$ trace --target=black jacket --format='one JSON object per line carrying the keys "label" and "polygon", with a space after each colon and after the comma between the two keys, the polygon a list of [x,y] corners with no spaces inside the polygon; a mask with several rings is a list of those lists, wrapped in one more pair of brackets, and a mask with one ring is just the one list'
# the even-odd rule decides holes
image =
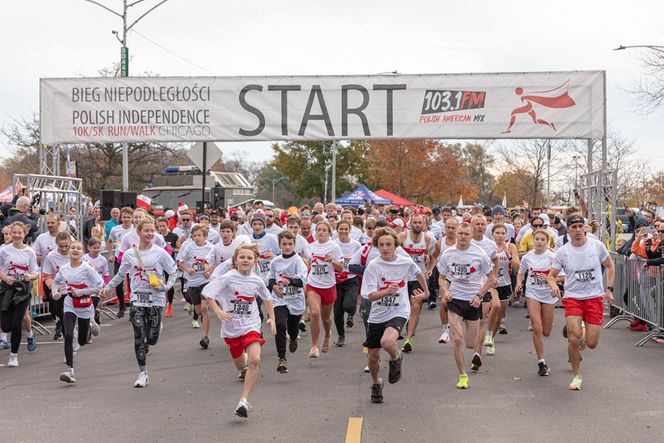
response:
{"label": "black jacket", "polygon": [[5,224],[10,224],[16,221],[19,221],[27,225],[30,229],[28,234],[25,239],[25,243],[30,243],[34,242],[38,230],[38,226],[35,220],[28,215],[22,212],[15,208],[11,208],[9,211],[9,216]]}

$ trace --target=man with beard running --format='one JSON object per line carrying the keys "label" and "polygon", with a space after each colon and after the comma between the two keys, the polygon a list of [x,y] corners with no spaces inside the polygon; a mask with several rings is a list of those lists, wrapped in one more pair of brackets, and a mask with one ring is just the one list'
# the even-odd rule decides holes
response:
{"label": "man with beard running", "polygon": [[[434,240],[427,232],[424,232],[425,226],[425,220],[423,215],[416,214],[412,216],[410,223],[410,230],[401,233],[398,237],[399,243],[417,265],[423,273],[426,273],[428,264],[430,259],[430,252],[433,248]],[[408,292],[410,296],[411,306],[410,318],[408,319],[407,332],[401,351],[408,353],[412,351],[412,338],[414,335],[418,324],[422,306],[422,300],[418,297],[413,297],[414,292],[418,289],[424,291],[417,279],[408,280]]]}

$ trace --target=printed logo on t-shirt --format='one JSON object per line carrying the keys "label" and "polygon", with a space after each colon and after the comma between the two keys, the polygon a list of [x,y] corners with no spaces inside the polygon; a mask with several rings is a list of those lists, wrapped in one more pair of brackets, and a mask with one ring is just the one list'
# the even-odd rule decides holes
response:
{"label": "printed logo on t-shirt", "polygon": [[132,277],[134,279],[145,282],[149,284],[149,274],[157,274],[157,270],[156,267],[147,268],[144,270],[138,266],[134,265],[134,273]]}
{"label": "printed logo on t-shirt", "polygon": [[[377,304],[387,307],[396,307],[400,305],[399,301],[399,295],[397,294],[383,296],[379,301],[378,299]],[[377,289],[380,291],[388,289],[392,285],[396,285],[400,288],[402,288],[407,284],[403,278],[399,281],[388,281],[385,277],[381,277],[381,286]]]}
{"label": "printed logo on t-shirt", "polygon": [[194,261],[192,265],[192,269],[193,269],[195,273],[200,273],[204,272],[204,265],[206,262],[205,258],[199,258],[195,256],[192,257]]}
{"label": "printed logo on t-shirt", "polygon": [[9,264],[10,265],[7,269],[7,274],[10,275],[15,275],[19,273],[19,271],[23,271],[23,273],[27,273],[29,271],[29,267],[28,265],[24,266],[19,264],[12,261],[10,261]]}
{"label": "printed logo on t-shirt", "polygon": [[548,280],[549,270],[541,270],[529,269],[530,284],[537,286],[544,286],[548,284]]}

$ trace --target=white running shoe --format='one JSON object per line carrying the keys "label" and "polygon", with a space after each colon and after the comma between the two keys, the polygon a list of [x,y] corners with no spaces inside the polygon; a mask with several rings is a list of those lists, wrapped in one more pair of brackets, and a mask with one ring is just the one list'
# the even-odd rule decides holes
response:
{"label": "white running shoe", "polygon": [[60,376],[60,380],[67,383],[76,383],[75,375],[74,373],[74,369],[70,367],[67,371],[63,372]]}
{"label": "white running shoe", "polygon": [[199,329],[200,327],[200,325],[198,321],[196,320],[192,320],[192,328],[195,329]]}
{"label": "white running shoe", "polygon": [[442,333],[438,341],[439,343],[444,344],[448,343],[450,339],[449,329],[448,328],[444,328]]}
{"label": "white running shoe", "polygon": [[149,384],[149,380],[148,375],[146,371],[143,371],[139,373],[139,375],[134,384],[134,387],[145,387]]}
{"label": "white running shoe", "polygon": [[10,352],[9,359],[7,365],[7,367],[18,367],[18,363],[17,354],[11,354]]}
{"label": "white running shoe", "polygon": [[365,372],[363,373],[370,373],[370,371],[369,366],[365,366],[363,371]]}
{"label": "white running shoe", "polygon": [[248,416],[248,412],[251,408],[251,407],[247,400],[243,398],[239,401],[239,402],[234,412],[234,414],[240,417],[247,418]]}
{"label": "white running shoe", "polygon": [[94,320],[90,322],[90,331],[92,335],[96,337],[99,336],[100,332],[100,327]]}

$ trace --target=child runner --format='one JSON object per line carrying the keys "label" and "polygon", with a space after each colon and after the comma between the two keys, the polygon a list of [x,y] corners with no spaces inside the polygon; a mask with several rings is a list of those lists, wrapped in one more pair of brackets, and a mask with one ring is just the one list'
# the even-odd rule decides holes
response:
{"label": "child runner", "polygon": [[[70,262],[69,253],[69,249],[71,241],[70,234],[66,231],[56,233],[56,240],[57,249],[49,253],[43,261],[42,268],[42,277],[45,287],[45,293],[51,298],[51,291],[53,279],[61,267]],[[50,304],[51,314],[55,316],[56,322],[56,327],[53,339],[56,340],[62,338],[63,299],[55,300]]]}
{"label": "child runner", "polygon": [[331,315],[336,296],[336,282],[334,271],[342,271],[344,258],[341,248],[329,239],[333,229],[328,221],[324,220],[316,225],[317,240],[310,244],[312,259],[311,267],[308,277],[306,291],[311,317],[310,323],[312,344],[309,355],[310,359],[320,357],[319,345],[320,323],[322,319],[324,331],[324,337],[321,350],[325,353],[329,350],[331,335]]}
{"label": "child runner", "polygon": [[[208,228],[199,224],[192,226],[190,239],[184,242],[181,247],[176,258],[178,266],[183,272],[183,276],[187,282],[187,291],[193,306],[197,315],[202,317],[203,329],[203,336],[199,343],[203,349],[207,349],[209,345],[209,319],[207,305],[206,301],[202,300],[201,293],[202,289],[208,284],[209,280],[204,277],[206,258],[214,246],[207,240]],[[192,323],[197,320],[192,320]]]}
{"label": "child runner", "polygon": [[[109,280],[109,267],[107,259],[100,254],[101,246],[101,241],[93,237],[88,242],[88,253],[83,256],[82,260],[88,262],[97,272],[103,281],[104,284],[107,284]],[[98,336],[100,332],[100,313],[98,308],[100,299],[97,291],[92,296],[95,312],[94,318],[90,322],[90,329],[91,335]],[[88,341],[90,341],[90,337],[88,337]]]}
{"label": "child runner", "polygon": [[36,255],[33,249],[22,242],[29,231],[29,227],[20,222],[15,222],[10,225],[10,232],[12,243],[0,249],[0,309],[0,325],[3,332],[7,333],[11,332],[10,352],[7,367],[18,367],[18,361],[17,357],[22,335],[21,331],[24,314],[30,302],[31,292],[31,286],[30,282],[38,278],[38,271]]}
{"label": "child runner", "polygon": [[359,288],[358,277],[347,270],[351,259],[362,247],[359,241],[355,240],[350,237],[351,225],[348,221],[342,220],[337,225],[337,231],[338,237],[334,241],[341,248],[343,255],[343,271],[335,271],[337,298],[334,303],[334,321],[338,336],[336,347],[343,347],[345,343],[344,314],[348,313],[348,319],[345,324],[349,328],[353,326],[353,320],[357,307]]}
{"label": "child runner", "polygon": [[[124,277],[129,274],[131,297],[130,317],[134,331],[134,343],[135,353],[139,368],[139,375],[133,387],[146,387],[149,383],[146,362],[146,355],[148,347],[157,343],[160,334],[162,310],[165,304],[165,293],[175,284],[177,267],[170,254],[160,247],[153,245],[152,241],[155,235],[155,225],[153,220],[149,218],[143,218],[138,224],[137,229],[139,240],[138,246],[125,251],[119,271],[110,282],[99,292],[102,297],[106,296],[112,288],[123,282]],[[162,279],[165,271],[169,276],[165,284]]]}
{"label": "child runner", "polygon": [[546,363],[544,353],[544,343],[541,335],[546,337],[550,335],[554,319],[555,307],[558,297],[553,295],[548,283],[548,275],[553,262],[554,253],[548,249],[549,237],[548,233],[542,229],[537,229],[533,234],[534,248],[523,257],[517,276],[517,290],[521,291],[523,287],[524,274],[528,272],[528,282],[525,295],[528,300],[527,307],[532,327],[533,341],[538,360],[538,376],[549,376],[549,368]]}
{"label": "child runner", "polygon": [[211,300],[209,306],[222,323],[221,330],[221,336],[226,342],[237,369],[242,371],[244,384],[240,400],[234,412],[238,416],[247,418],[250,407],[248,399],[257,378],[260,362],[261,346],[265,343],[260,334],[261,324],[256,298],[260,297],[264,300],[267,307],[272,336],[276,334],[276,328],[273,321],[274,311],[269,291],[260,277],[253,272],[254,268],[259,257],[257,245],[243,244],[236,248],[232,259],[235,269],[231,270],[219,278],[214,279],[203,289],[202,296]]}
{"label": "child runner", "polygon": [[365,345],[368,349],[368,362],[372,378],[371,403],[382,403],[383,399],[382,392],[383,382],[379,375],[380,367],[379,360],[381,347],[390,355],[388,380],[390,384],[398,382],[401,377],[402,356],[396,345],[399,335],[410,315],[411,308],[408,293],[407,282],[416,279],[423,289],[417,288],[412,293],[420,302],[428,297],[428,288],[425,275],[412,259],[397,255],[396,249],[400,242],[392,229],[382,228],[376,231],[373,240],[381,255],[370,263],[364,272],[361,293],[372,302],[368,323],[368,330]]}
{"label": "child runner", "polygon": [[78,344],[83,347],[87,342],[90,323],[94,316],[95,308],[92,298],[101,288],[103,283],[102,278],[89,262],[82,261],[83,247],[80,242],[74,241],[69,248],[70,262],[60,268],[53,281],[53,298],[57,300],[64,299],[63,303],[64,347],[67,370],[60,375],[60,380],[67,383],[76,383],[73,364],[74,348],[73,350],[74,330],[78,322]]}
{"label": "child runner", "polygon": [[275,341],[279,360],[277,370],[281,373],[288,373],[286,354],[286,332],[289,337],[289,351],[292,353],[296,351],[298,346],[299,322],[305,310],[304,282],[306,281],[308,270],[303,260],[295,251],[296,236],[290,231],[283,231],[278,236],[279,244],[282,254],[271,260],[268,287],[272,292],[272,298],[274,307],[276,326],[276,336]]}
{"label": "child runner", "polygon": [[[159,232],[164,238],[171,251],[171,257],[175,259],[176,244],[177,246],[178,239],[177,235],[169,230],[169,220],[165,217],[160,217],[156,220],[157,224],[157,228]],[[164,316],[169,319],[172,315],[172,310],[175,290],[172,286],[167,293],[167,303]],[[169,275],[165,274],[165,278],[168,279]]]}

